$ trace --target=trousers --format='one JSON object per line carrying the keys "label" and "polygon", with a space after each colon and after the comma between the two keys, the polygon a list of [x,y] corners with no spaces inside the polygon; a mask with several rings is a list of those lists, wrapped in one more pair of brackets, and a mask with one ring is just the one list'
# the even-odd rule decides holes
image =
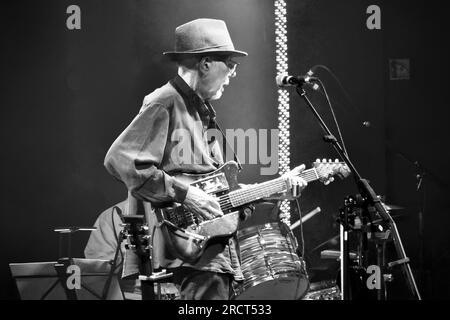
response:
{"label": "trousers", "polygon": [[198,270],[186,267],[175,268],[173,272],[173,282],[179,287],[181,300],[229,300],[233,290],[232,285],[233,277],[229,274]]}

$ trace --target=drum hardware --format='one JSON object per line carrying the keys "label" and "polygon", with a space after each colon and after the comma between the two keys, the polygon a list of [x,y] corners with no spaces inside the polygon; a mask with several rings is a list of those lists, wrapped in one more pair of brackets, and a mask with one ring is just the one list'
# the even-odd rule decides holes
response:
{"label": "drum hardware", "polygon": [[392,274],[383,274],[384,280],[384,282],[392,282],[394,279]]}
{"label": "drum hardware", "polygon": [[[352,196],[347,197],[344,201],[344,209],[341,209],[339,220],[340,220],[341,235],[345,240],[341,239],[341,250],[343,259],[341,261],[341,280],[344,286],[347,280],[347,292],[348,290],[348,279],[345,274],[349,270],[348,266],[349,258],[348,232],[352,232],[357,234],[357,244],[359,249],[360,261],[360,268],[365,270],[369,266],[368,261],[368,241],[372,241],[376,245],[377,265],[381,274],[380,283],[377,289],[377,300],[387,300],[387,292],[385,279],[393,279],[389,275],[385,277],[389,269],[396,265],[402,266],[411,292],[417,299],[421,299],[416,283],[409,264],[409,259],[406,255],[396,226],[394,221],[387,211],[389,207],[382,202],[379,196],[375,196],[365,180],[361,180],[366,189],[371,191],[371,200],[360,195]],[[389,240],[394,242],[399,260],[387,264],[385,258],[386,244]],[[351,292],[347,294],[344,298],[351,299]],[[381,218],[373,221],[374,214]],[[400,209],[400,207],[395,208],[392,204],[390,208]]]}
{"label": "drum hardware", "polygon": [[[321,251],[321,259],[330,259],[338,261],[340,260],[341,252],[336,250],[325,250]],[[350,260],[354,261],[358,261],[359,258],[357,253],[353,252],[350,252]]]}
{"label": "drum hardware", "polygon": [[[348,233],[346,237],[348,245],[343,247],[343,242],[341,238],[341,254],[348,263],[345,270],[358,269],[361,274],[366,271],[370,267],[368,258],[369,256],[368,242],[375,244],[376,252],[376,265],[379,269],[381,274],[380,283],[377,288],[376,295],[378,300],[387,300],[387,292],[386,283],[393,281],[392,274],[388,273],[391,268],[398,265],[407,267],[410,258],[404,257],[387,264],[385,255],[387,243],[394,240],[400,241],[397,245],[401,247],[401,242],[397,233],[393,231],[396,227],[392,217],[387,220],[380,216],[378,209],[368,204],[366,199],[359,195],[346,197],[344,201],[344,208],[341,208],[338,221],[341,225],[341,232],[344,227],[342,225],[345,220]],[[354,235],[358,253],[358,266],[350,266],[351,261],[348,243],[350,233]],[[390,208],[397,209],[402,208],[394,205],[388,206],[380,201],[380,206],[384,209]],[[410,289],[417,293],[414,280],[413,278],[410,283]],[[341,260],[341,285],[343,285],[342,277],[345,276],[343,269],[343,264]],[[352,299],[351,289],[347,283],[348,298]],[[408,280],[410,278],[407,272]],[[420,299],[420,295],[416,296]],[[347,281],[351,280],[348,277]],[[360,278],[364,277],[364,274]]]}
{"label": "drum hardware", "polygon": [[[340,235],[339,234],[335,236],[334,236],[323,242],[318,245],[311,250],[311,252],[314,252],[319,249],[327,245],[331,245],[333,246],[338,244],[339,239]],[[376,225],[383,221],[381,220],[383,219],[379,218],[367,223],[369,225],[374,224]],[[402,214],[394,214],[393,213],[392,218],[396,219],[404,217],[404,215]],[[392,210],[396,210],[398,209],[394,209]]]}
{"label": "drum hardware", "polygon": [[311,285],[306,295],[301,300],[341,300],[341,296],[339,287],[337,285],[335,280],[327,280],[323,281],[317,282],[309,284]]}
{"label": "drum hardware", "polygon": [[301,220],[297,221],[290,226],[290,229],[293,230],[299,226],[300,224],[305,222],[311,218],[318,213],[321,212],[321,208],[319,207],[316,208],[308,213],[303,217],[302,216]]}

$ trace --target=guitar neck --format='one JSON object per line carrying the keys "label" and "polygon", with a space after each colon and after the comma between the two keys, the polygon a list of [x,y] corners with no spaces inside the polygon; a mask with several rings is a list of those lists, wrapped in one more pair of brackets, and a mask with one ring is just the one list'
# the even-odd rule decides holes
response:
{"label": "guitar neck", "polygon": [[[236,190],[229,193],[229,198],[231,203],[233,207],[237,207],[262,199],[287,190],[285,179],[281,177],[254,185],[248,187],[248,188]],[[312,169],[305,170],[300,173],[299,176],[308,182],[314,181],[320,178],[315,168],[310,168]]]}

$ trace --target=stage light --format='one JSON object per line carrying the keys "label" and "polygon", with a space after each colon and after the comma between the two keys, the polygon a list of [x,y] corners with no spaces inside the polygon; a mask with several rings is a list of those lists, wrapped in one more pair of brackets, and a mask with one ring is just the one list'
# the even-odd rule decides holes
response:
{"label": "stage light", "polygon": [[[286,89],[278,89],[278,128],[280,133],[278,154],[279,162],[279,173],[282,175],[290,170],[290,128],[289,93]],[[286,1],[282,0],[275,0],[275,10],[276,60],[276,65],[277,75],[288,73],[287,42],[287,20]],[[290,202],[286,200],[282,202],[280,209],[280,219],[288,225],[290,225]]]}

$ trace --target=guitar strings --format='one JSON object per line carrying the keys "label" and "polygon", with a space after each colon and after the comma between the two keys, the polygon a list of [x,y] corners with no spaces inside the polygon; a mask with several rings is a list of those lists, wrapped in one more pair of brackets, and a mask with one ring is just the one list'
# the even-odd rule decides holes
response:
{"label": "guitar strings", "polygon": [[[254,188],[245,189],[241,190],[236,190],[236,193],[231,193],[227,195],[234,200],[248,202],[246,201],[250,200],[255,197],[263,197],[266,195],[266,191],[271,189],[269,188],[278,188],[284,185],[285,183],[284,179],[278,177],[276,180],[265,182],[261,184]],[[310,169],[302,172],[301,174],[306,181],[311,181],[316,179],[315,169]],[[263,184],[267,184],[266,186],[262,186]],[[277,192],[272,192],[275,193]]]}
{"label": "guitar strings", "polygon": [[[285,184],[285,180],[281,177],[279,178],[261,183],[253,188],[251,186],[247,189],[239,189],[218,197],[219,204],[222,210],[228,210],[234,207],[237,207],[246,203],[256,198],[262,198],[266,195],[268,190],[272,190],[274,188],[279,188]],[[315,168],[310,168],[312,169],[304,170],[298,175],[301,176],[308,182],[318,179],[320,175]],[[235,203],[233,206],[233,202]]]}
{"label": "guitar strings", "polygon": [[[265,182],[258,185],[257,187],[240,190],[236,190],[236,192],[221,196],[219,199],[222,208],[222,203],[228,210],[229,202],[237,202],[235,206],[239,206],[255,198],[261,198],[267,195],[266,191],[272,188],[279,188],[285,184],[285,181],[281,177],[274,180]],[[302,175],[304,179],[308,181],[315,180],[316,178],[315,169],[310,169],[302,172],[300,175]],[[276,194],[276,191],[272,192]],[[230,206],[233,207],[233,205]]]}

